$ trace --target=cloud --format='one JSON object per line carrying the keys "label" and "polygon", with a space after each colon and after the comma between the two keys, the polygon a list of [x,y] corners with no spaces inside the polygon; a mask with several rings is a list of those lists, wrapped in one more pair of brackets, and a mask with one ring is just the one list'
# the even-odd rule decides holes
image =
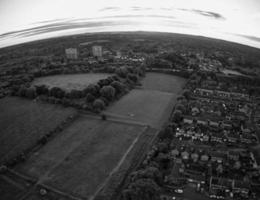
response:
{"label": "cloud", "polygon": [[253,41],[260,42],[260,37],[257,37],[248,35],[238,34],[234,34],[234,35],[242,37]]}
{"label": "cloud", "polygon": [[72,18],[68,19],[61,19],[46,21],[41,21],[37,23],[34,27],[0,34],[0,40],[3,40],[19,38],[26,38],[39,35],[50,33],[58,33],[62,31],[72,31],[81,29],[82,30],[86,29],[101,28],[105,28],[119,26],[130,25],[136,25],[144,19],[145,22],[147,18],[154,19],[160,19],[162,25],[173,27],[191,28],[195,25],[176,20],[175,16],[167,15],[152,14],[146,15],[137,14],[135,15],[118,15],[106,16],[94,18],[84,18],[76,19]]}
{"label": "cloud", "polygon": [[5,40],[3,39],[18,38],[24,38],[43,34],[47,33],[51,33],[61,31],[81,29],[97,28],[110,27],[128,24],[130,24],[133,22],[125,21],[115,21],[107,19],[108,20],[98,21],[86,21],[78,22],[73,20],[64,22],[45,24],[47,25],[37,26],[32,28],[24,29],[17,31],[10,32],[6,33],[0,35],[0,39]]}
{"label": "cloud", "polygon": [[178,10],[190,12],[201,15],[207,17],[219,20],[225,20],[226,18],[220,14],[219,13],[207,11],[195,9],[180,9]]}
{"label": "cloud", "polygon": [[120,7],[114,7],[110,6],[112,7],[105,7],[99,10],[99,11],[103,12],[104,11],[117,11],[121,9]]}
{"label": "cloud", "polygon": [[143,7],[134,6],[130,8],[132,9],[130,10],[137,11],[141,11],[148,10],[152,10],[152,8],[148,7]]}

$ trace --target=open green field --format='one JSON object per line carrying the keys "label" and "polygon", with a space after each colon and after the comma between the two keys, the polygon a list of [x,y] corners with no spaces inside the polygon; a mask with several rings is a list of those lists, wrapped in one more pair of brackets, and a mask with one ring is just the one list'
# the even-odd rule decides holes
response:
{"label": "open green field", "polygon": [[113,105],[108,108],[104,113],[111,115],[116,115],[128,118],[130,120],[132,120],[145,123],[155,128],[159,128],[163,123],[167,121],[168,117],[169,117],[176,99],[177,95],[169,93],[152,90],[148,90],[134,89]]}
{"label": "open green field", "polygon": [[77,112],[73,109],[69,108],[65,108],[58,106],[39,103],[24,99],[12,97],[7,97],[0,100],[0,163],[6,159],[13,158],[13,157],[36,144],[37,140],[54,129],[67,118]]}
{"label": "open green field", "polygon": [[0,191],[1,199],[15,200],[20,198],[19,197],[25,192],[24,187],[19,184],[15,183],[16,184],[12,184],[12,180],[11,180],[6,177],[2,175],[0,175]]}
{"label": "open green field", "polygon": [[116,167],[120,165],[121,161],[129,148],[134,146],[136,138],[144,131],[145,127],[141,126],[131,125],[124,123],[119,123],[94,119],[87,117],[82,117],[76,121],[70,126],[58,135],[37,152],[32,155],[26,162],[19,165],[14,169],[26,175],[39,179],[38,182],[81,197],[89,197],[93,195]]}
{"label": "open green field", "polygon": [[167,120],[176,102],[178,96],[182,90],[186,81],[186,79],[171,75],[158,73],[147,73],[145,78],[142,81],[142,85],[141,89],[135,89],[129,92],[129,93],[109,107],[104,113],[111,116],[116,116],[143,123],[149,125],[154,128],[160,128]]}
{"label": "open green field", "polygon": [[87,74],[75,74],[59,75],[49,76],[37,78],[32,82],[32,85],[45,85],[50,88],[54,87],[58,87],[63,89],[69,91],[73,89],[81,90],[83,89],[87,86],[92,83],[96,83],[97,82],[101,79],[104,79],[111,75],[110,74],[102,73],[89,73]]}
{"label": "open green field", "polygon": [[164,92],[175,93],[173,94],[179,93],[182,89],[186,82],[186,79],[176,76],[167,74],[148,72],[150,73],[146,73],[146,77],[142,80],[142,88],[146,90],[156,90]]}

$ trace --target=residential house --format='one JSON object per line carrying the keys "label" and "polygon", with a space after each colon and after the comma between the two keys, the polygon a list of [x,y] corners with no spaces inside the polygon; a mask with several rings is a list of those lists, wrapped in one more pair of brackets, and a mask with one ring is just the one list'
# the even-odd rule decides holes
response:
{"label": "residential house", "polygon": [[234,161],[238,161],[239,159],[239,157],[240,153],[236,151],[228,151],[227,157],[229,157],[227,158]]}
{"label": "residential house", "polygon": [[238,180],[233,180],[232,185],[232,189],[233,193],[238,193],[245,197],[247,197],[249,193],[250,189],[250,183]]}
{"label": "residential house", "polygon": [[211,152],[211,161],[214,162],[223,163],[223,162],[226,158],[226,154],[219,152]]}

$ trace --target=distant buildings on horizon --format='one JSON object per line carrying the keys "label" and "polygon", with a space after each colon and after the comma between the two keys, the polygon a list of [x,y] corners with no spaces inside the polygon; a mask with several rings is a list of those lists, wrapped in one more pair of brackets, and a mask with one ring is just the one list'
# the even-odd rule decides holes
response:
{"label": "distant buildings on horizon", "polygon": [[98,58],[102,58],[102,46],[101,46],[96,45],[92,47],[92,52],[93,56]]}
{"label": "distant buildings on horizon", "polygon": [[65,52],[67,59],[78,59],[78,52],[77,48],[69,48],[64,50],[66,51]]}

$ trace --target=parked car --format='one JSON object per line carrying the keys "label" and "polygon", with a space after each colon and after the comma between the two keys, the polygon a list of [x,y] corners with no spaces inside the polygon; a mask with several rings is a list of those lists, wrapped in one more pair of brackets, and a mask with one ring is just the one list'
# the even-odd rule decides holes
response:
{"label": "parked car", "polygon": [[177,193],[182,194],[183,192],[183,190],[181,189],[175,189],[174,192]]}

